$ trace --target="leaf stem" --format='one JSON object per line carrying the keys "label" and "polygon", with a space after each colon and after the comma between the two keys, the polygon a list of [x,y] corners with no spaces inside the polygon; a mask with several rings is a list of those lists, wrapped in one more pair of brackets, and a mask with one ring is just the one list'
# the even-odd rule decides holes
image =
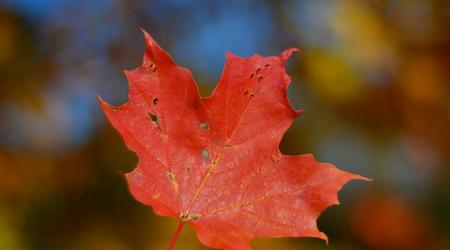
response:
{"label": "leaf stem", "polygon": [[180,233],[182,230],[185,223],[186,222],[180,221],[179,225],[178,225],[177,229],[172,238],[170,244],[167,249],[168,250],[172,250],[180,234]]}

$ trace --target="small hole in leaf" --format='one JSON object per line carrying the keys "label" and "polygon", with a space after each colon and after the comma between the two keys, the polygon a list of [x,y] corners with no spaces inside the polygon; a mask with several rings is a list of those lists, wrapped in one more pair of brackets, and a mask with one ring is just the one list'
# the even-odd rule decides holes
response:
{"label": "small hole in leaf", "polygon": [[201,153],[202,157],[206,159],[209,157],[209,151],[205,149],[206,150],[202,150]]}
{"label": "small hole in leaf", "polygon": [[155,97],[156,98],[153,98],[152,102],[155,106],[157,103],[158,105],[159,99]]}

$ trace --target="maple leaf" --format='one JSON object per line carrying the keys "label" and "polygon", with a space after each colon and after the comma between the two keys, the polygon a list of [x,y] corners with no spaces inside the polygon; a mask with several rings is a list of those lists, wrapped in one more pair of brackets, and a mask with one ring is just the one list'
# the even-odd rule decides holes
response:
{"label": "maple leaf", "polygon": [[358,175],[342,171],[330,164],[317,162],[312,155],[283,155],[278,148],[284,134],[301,111],[293,110],[285,94],[291,78],[285,73],[285,62],[296,49],[289,49],[277,56],[264,57],[257,55],[247,58],[242,58],[227,52],[225,66],[220,80],[210,97],[202,99],[190,71],[175,64],[172,58],[145,32],[146,49],[142,66],[125,72],[129,83],[128,102],[115,108],[98,98],[108,119],[120,133],[129,149],[137,153],[139,160],[137,167],[126,176],[130,191],[135,198],[142,203],[151,206],[157,215],[170,216],[181,222],[169,248],[171,249],[183,225],[187,223],[192,225],[202,243],[209,247],[223,249],[251,249],[250,241],[257,237],[315,237],[327,240],[326,235],[318,230],[316,220],[323,210],[333,204],[338,204],[337,193],[346,182],[355,179],[368,180]]}

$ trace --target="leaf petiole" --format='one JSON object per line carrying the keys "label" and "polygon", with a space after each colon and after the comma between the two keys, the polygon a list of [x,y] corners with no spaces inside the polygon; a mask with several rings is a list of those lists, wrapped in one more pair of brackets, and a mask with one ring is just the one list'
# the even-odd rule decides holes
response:
{"label": "leaf petiole", "polygon": [[167,249],[168,250],[172,250],[182,230],[185,223],[184,221],[180,221],[179,225],[178,225],[177,229],[174,234],[171,240],[170,244]]}

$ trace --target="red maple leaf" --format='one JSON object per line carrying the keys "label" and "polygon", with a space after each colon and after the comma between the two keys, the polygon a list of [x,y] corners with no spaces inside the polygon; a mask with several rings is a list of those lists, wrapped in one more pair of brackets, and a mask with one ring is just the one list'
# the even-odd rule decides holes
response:
{"label": "red maple leaf", "polygon": [[144,31],[146,43],[143,65],[134,70],[125,72],[129,82],[128,102],[118,107],[114,107],[100,100],[101,105],[109,120],[122,136],[127,146],[139,156],[139,162],[136,168],[126,176],[131,193],[139,201],[152,207],[157,215],[170,216],[181,222],[169,248],[170,250],[184,224],[189,223],[194,227],[201,242],[208,247],[223,249],[251,249],[250,240],[259,237],[316,237],[327,240],[326,235],[317,229],[316,220],[323,210],[333,204],[338,204],[337,193],[344,184],[353,179],[367,179],[358,175],[342,171],[330,164],[317,162],[312,155],[283,155],[278,148],[283,135],[301,111],[293,110],[285,94],[291,79],[285,72],[285,62],[296,49],[288,49],[278,56],[264,57],[257,55],[247,58],[242,58],[227,52],[225,66],[219,83],[210,97],[202,99],[190,71],[175,64],[172,58]]}

